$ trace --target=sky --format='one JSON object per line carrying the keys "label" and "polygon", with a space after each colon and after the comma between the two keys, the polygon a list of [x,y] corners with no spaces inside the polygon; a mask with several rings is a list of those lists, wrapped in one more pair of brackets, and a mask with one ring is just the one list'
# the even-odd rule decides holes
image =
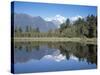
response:
{"label": "sky", "polygon": [[97,15],[97,7],[95,6],[85,6],[75,5],[61,4],[55,4],[41,3],[37,3],[31,2],[33,3],[29,2],[15,2],[14,5],[14,12],[17,13],[23,13],[33,16],[40,16],[45,19],[48,20],[53,19],[51,18],[56,18],[54,19],[58,18],[58,19],[62,18],[64,20],[66,18],[70,18],[74,20],[75,19],[77,19],[77,17],[81,17],[79,18],[84,17],[86,17],[88,15],[92,15],[90,14]]}

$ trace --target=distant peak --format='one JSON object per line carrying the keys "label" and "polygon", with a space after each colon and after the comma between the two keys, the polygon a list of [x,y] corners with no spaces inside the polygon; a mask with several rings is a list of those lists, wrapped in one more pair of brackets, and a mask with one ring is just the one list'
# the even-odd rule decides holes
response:
{"label": "distant peak", "polygon": [[55,17],[46,17],[45,20],[48,21],[60,21],[58,22],[63,23],[66,19],[66,18],[58,14],[58,15],[53,16]]}

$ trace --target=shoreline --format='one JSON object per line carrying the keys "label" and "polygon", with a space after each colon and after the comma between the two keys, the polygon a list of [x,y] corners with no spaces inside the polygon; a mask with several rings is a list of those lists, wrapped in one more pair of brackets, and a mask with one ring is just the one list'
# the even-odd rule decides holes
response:
{"label": "shoreline", "polygon": [[15,41],[13,42],[77,42],[82,43],[93,44],[97,44],[97,38],[85,38],[75,37],[71,38],[65,37],[34,37],[36,38],[32,37],[15,37],[11,39]]}

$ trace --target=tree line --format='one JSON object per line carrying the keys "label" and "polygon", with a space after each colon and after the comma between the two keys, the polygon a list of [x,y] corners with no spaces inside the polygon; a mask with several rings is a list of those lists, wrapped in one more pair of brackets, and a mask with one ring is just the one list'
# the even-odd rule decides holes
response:
{"label": "tree line", "polygon": [[28,25],[25,27],[25,30],[21,29],[23,28],[21,27],[16,26],[14,30],[14,36],[17,37],[85,37],[90,38],[97,37],[97,16],[91,15],[86,16],[88,17],[83,18],[79,18],[75,21],[73,23],[68,17],[65,22],[60,25],[60,28],[54,30],[50,30],[47,32],[42,32],[38,29],[40,28],[32,28],[32,26]]}

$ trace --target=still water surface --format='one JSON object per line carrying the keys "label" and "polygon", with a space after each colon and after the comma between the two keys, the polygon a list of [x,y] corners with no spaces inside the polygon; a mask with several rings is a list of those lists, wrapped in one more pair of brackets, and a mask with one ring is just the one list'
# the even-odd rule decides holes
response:
{"label": "still water surface", "polygon": [[61,71],[72,70],[89,69],[93,69],[97,68],[97,45],[89,44],[74,43],[68,42],[64,42],[60,43],[62,42],[57,43],[47,42],[49,43],[43,42],[16,42],[14,48],[14,73],[26,73],[39,72],[56,71]]}

